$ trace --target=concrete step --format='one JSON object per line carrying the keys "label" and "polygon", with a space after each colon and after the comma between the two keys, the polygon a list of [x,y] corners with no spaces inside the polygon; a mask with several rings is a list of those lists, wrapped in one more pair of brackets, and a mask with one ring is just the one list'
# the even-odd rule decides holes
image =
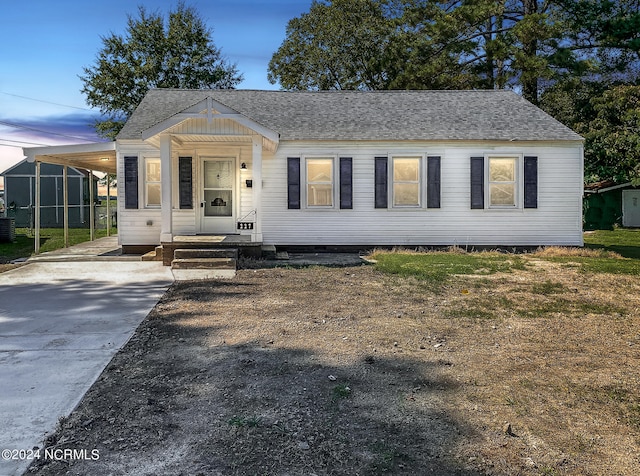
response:
{"label": "concrete step", "polygon": [[238,259],[238,250],[234,248],[205,248],[183,249],[182,248],[174,250],[174,259],[209,258],[227,258]]}
{"label": "concrete step", "polygon": [[154,250],[142,255],[141,260],[144,261],[162,261],[163,259],[162,250],[162,246],[157,246]]}
{"label": "concrete step", "polygon": [[171,269],[175,281],[211,280],[224,279],[233,279],[236,274],[236,269]]}
{"label": "concrete step", "polygon": [[236,260],[232,258],[177,258],[172,261],[172,269],[236,269]]}
{"label": "concrete step", "polygon": [[227,279],[235,277],[237,260],[234,258],[177,258],[172,261],[172,273],[176,281],[190,280],[217,279]]}

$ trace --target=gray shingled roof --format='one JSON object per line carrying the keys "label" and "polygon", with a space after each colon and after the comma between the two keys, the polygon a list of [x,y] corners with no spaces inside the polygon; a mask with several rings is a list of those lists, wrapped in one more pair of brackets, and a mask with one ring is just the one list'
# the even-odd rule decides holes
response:
{"label": "gray shingled roof", "polygon": [[136,139],[141,137],[141,133],[159,123],[210,97],[265,127],[279,133],[281,140],[523,140],[557,140],[580,141],[581,137],[544,112],[513,92],[488,90],[468,91],[339,91],[303,92],[236,90],[199,90],[155,89],[150,91],[132,115],[117,139]]}

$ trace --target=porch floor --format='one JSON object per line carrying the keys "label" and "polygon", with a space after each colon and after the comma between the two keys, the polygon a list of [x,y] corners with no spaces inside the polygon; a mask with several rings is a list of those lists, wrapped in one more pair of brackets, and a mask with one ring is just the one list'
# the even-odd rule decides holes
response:
{"label": "porch floor", "polygon": [[180,235],[173,237],[173,243],[190,243],[217,244],[221,243],[239,245],[245,244],[262,245],[262,243],[252,242],[250,235]]}

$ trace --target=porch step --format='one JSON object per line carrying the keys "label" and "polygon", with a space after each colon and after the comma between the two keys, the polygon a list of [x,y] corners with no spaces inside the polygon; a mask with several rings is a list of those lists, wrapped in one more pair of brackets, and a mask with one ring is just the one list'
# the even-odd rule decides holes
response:
{"label": "porch step", "polygon": [[180,280],[217,279],[222,278],[232,278],[236,275],[238,250],[229,248],[223,249],[211,248],[209,249],[176,249],[174,253],[174,258],[171,263],[172,271],[175,280]]}
{"label": "porch step", "polygon": [[236,260],[232,258],[179,258],[172,261],[172,269],[231,269],[236,270]]}
{"label": "porch step", "polygon": [[174,252],[174,261],[177,259],[183,259],[228,258],[238,259],[238,250],[233,248],[201,248],[199,249],[176,249]]}
{"label": "porch step", "polygon": [[250,258],[259,258],[262,244],[261,242],[254,242],[250,241],[251,236],[231,235],[196,235],[194,236],[175,236],[171,242],[161,242],[163,249],[162,253],[163,265],[170,266],[174,256],[174,251],[182,249],[235,249],[238,256]]}

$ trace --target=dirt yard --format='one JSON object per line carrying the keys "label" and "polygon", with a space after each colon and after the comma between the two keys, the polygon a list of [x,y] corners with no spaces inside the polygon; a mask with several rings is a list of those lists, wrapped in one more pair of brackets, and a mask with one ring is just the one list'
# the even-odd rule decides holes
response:
{"label": "dirt yard", "polygon": [[574,267],[531,260],[526,270],[481,277],[460,276],[439,290],[414,279],[382,274],[373,267],[242,270],[228,282],[193,282],[174,285],[86,395],[77,409],[46,442],[49,448],[99,450],[99,459],[67,462],[35,461],[27,475],[348,475],[393,474],[422,475],[640,475],[640,281],[634,276],[581,273]]}

